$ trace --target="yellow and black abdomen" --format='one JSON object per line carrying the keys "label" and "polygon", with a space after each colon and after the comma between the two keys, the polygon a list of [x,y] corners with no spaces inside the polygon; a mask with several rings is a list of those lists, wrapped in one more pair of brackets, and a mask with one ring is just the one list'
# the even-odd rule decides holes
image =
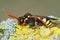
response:
{"label": "yellow and black abdomen", "polygon": [[48,26],[53,27],[54,25],[51,21],[50,19],[44,18],[43,19],[43,20]]}

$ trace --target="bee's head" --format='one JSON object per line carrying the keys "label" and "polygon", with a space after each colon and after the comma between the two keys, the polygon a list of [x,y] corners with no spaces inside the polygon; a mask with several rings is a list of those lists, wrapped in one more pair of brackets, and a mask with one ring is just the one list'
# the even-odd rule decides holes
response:
{"label": "bee's head", "polygon": [[19,17],[18,23],[21,24],[25,23],[24,22],[24,17]]}
{"label": "bee's head", "polygon": [[31,13],[27,13],[23,16],[26,18],[32,16],[32,14]]}

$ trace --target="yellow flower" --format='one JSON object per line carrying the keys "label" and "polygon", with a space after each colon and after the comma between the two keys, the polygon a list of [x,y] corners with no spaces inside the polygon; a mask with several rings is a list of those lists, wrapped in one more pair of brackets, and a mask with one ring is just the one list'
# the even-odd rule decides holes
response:
{"label": "yellow flower", "polygon": [[21,25],[16,25],[16,28],[20,30],[24,27]]}
{"label": "yellow flower", "polygon": [[58,33],[60,34],[60,29],[58,29]]}
{"label": "yellow flower", "polygon": [[57,35],[59,31],[58,27],[54,27],[52,28],[51,29],[51,33],[52,31],[54,35]]}
{"label": "yellow flower", "polygon": [[48,37],[51,32],[50,29],[45,27],[46,26],[41,26],[40,30],[39,30],[42,37]]}
{"label": "yellow flower", "polygon": [[49,28],[44,27],[46,26],[41,26],[40,29],[36,28],[36,29],[29,28],[29,25],[25,26],[19,25],[16,26],[16,31],[13,36],[10,36],[10,38],[15,38],[17,40],[19,38],[22,40],[28,40],[29,37],[32,37],[33,40],[46,40],[44,39],[49,40],[51,40],[52,35],[58,35],[59,32],[60,34],[60,28],[55,27]]}

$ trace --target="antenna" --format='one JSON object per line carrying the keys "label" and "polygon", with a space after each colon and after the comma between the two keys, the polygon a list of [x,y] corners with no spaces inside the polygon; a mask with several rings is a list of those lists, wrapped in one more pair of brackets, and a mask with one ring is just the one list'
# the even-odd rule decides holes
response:
{"label": "antenna", "polygon": [[18,20],[18,18],[12,14],[12,13],[7,10],[8,9],[3,8],[3,12],[9,16]]}

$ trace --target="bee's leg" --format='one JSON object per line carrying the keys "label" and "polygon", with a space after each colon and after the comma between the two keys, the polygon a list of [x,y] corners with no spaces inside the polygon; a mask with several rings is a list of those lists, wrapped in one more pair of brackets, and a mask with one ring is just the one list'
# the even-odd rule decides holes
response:
{"label": "bee's leg", "polygon": [[35,27],[37,28],[38,27],[38,23],[35,21]]}
{"label": "bee's leg", "polygon": [[28,18],[25,18],[23,24],[23,25],[27,24],[27,22]]}
{"label": "bee's leg", "polygon": [[47,25],[42,19],[43,18],[37,17],[43,24],[44,25],[48,28],[49,28],[51,27]]}
{"label": "bee's leg", "polygon": [[56,22],[51,20],[52,23],[56,25],[60,26],[60,24]]}

